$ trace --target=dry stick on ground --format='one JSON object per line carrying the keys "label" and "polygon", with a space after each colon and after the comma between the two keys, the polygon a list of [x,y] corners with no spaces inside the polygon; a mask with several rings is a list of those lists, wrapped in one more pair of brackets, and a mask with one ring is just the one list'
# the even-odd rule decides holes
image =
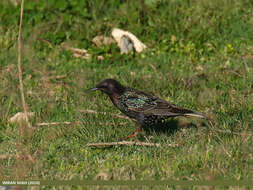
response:
{"label": "dry stick on ground", "polygon": [[120,142],[111,142],[101,143],[103,142],[99,143],[88,143],[87,146],[106,146],[121,145],[132,145],[147,146],[155,146],[159,147],[161,145],[157,143],[150,143],[142,142],[126,141],[122,141]]}
{"label": "dry stick on ground", "polygon": [[105,115],[109,114],[110,116],[117,117],[122,119],[126,119],[131,120],[130,118],[117,114],[102,112],[97,112],[93,110],[78,110],[83,113],[96,114],[101,114]]}
{"label": "dry stick on ground", "polygon": [[[60,125],[69,125],[73,123],[74,122],[65,121],[63,122],[51,122],[47,123],[47,122],[36,123],[35,125],[39,127],[41,126],[45,126]],[[78,121],[76,122],[74,123],[81,123]],[[91,111],[93,110],[88,110]]]}
{"label": "dry stick on ground", "polygon": [[25,101],[24,90],[23,85],[22,72],[21,63],[22,47],[22,30],[23,18],[24,4],[24,0],[22,0],[21,4],[20,21],[19,27],[18,44],[18,67],[19,79],[20,91],[22,102],[24,112],[26,121],[28,125],[28,127],[31,127],[31,125],[28,119],[27,109],[27,105]]}
{"label": "dry stick on ground", "polygon": [[[158,143],[154,143],[142,142],[126,141],[122,141],[118,142],[113,142],[101,143],[103,142],[99,143],[88,143],[87,146],[94,146],[98,147],[105,146],[122,145],[130,145],[145,146],[154,146],[158,147],[162,146]],[[175,147],[179,146],[176,144],[167,144],[167,146]]]}
{"label": "dry stick on ground", "polygon": [[58,122],[44,123],[46,122],[41,123],[37,123],[36,126],[44,126],[57,125],[64,124],[65,125],[69,125],[72,123],[70,122],[66,122],[68,121],[64,122]]}

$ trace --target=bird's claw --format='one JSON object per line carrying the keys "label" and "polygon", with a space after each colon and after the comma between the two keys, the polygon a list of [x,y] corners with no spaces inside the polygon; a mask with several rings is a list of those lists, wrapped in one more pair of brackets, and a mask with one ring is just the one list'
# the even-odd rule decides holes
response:
{"label": "bird's claw", "polygon": [[136,137],[139,133],[135,132],[135,133],[128,136],[122,139],[125,140]]}

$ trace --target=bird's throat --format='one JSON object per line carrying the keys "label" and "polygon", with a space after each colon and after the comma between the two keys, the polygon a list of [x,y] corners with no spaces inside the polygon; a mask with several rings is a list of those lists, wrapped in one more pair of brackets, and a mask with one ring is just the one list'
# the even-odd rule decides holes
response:
{"label": "bird's throat", "polygon": [[118,95],[114,94],[109,96],[111,100],[116,107],[118,107],[119,104]]}

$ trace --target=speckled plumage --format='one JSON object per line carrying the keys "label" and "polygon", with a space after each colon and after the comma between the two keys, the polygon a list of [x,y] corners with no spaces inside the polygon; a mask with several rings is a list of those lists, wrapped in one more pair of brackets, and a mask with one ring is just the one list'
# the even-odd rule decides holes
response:
{"label": "speckled plumage", "polygon": [[[205,117],[202,113],[183,108],[154,96],[138,90],[133,88],[125,87],[115,80],[113,79],[105,79],[93,88],[90,90],[100,90],[108,95],[115,106],[123,113],[132,119],[136,121],[141,126],[146,125],[144,126],[149,126],[161,121],[170,117],[181,116],[195,116],[204,118]],[[139,132],[142,127],[138,127],[139,131],[133,135],[129,136],[130,137],[136,136]]]}
{"label": "speckled plumage", "polygon": [[162,120],[167,118],[167,116],[157,115],[154,114],[156,113],[148,113],[148,111],[157,106],[156,100],[157,98],[135,89],[130,88],[126,88],[125,92],[118,96],[119,103],[115,106],[126,115],[133,119],[138,121],[140,124],[148,126],[156,123]]}

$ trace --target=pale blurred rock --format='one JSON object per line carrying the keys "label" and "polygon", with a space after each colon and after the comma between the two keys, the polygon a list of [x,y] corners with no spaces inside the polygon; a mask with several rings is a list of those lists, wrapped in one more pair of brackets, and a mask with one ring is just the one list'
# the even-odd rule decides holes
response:
{"label": "pale blurred rock", "polygon": [[99,36],[97,36],[92,39],[92,41],[95,45],[99,47],[103,45],[109,45],[115,43],[116,43],[114,39],[112,37],[108,37],[101,35]]}
{"label": "pale blurred rock", "polygon": [[123,35],[121,39],[120,44],[121,54],[128,54],[129,52],[134,50],[134,45],[131,39],[127,36]]}
{"label": "pale blurred rock", "polygon": [[136,52],[142,52],[145,48],[146,50],[146,45],[141,42],[136,36],[131,33],[127,31],[122,30],[117,28],[114,28],[112,32],[112,35],[121,50],[121,54],[123,53],[127,53],[132,50],[132,45]]}
{"label": "pale blurred rock", "polygon": [[[9,119],[9,122],[12,123],[19,123],[26,120],[25,118],[26,118],[24,113],[23,112],[19,112],[17,113],[12,117]],[[28,112],[27,115],[28,113],[28,117],[33,117],[34,116],[34,112]]]}
{"label": "pale blurred rock", "polygon": [[19,5],[21,2],[21,0],[9,0],[15,7]]}
{"label": "pale blurred rock", "polygon": [[77,58],[88,59],[90,58],[90,55],[87,50],[83,49],[75,48],[64,46],[63,46],[64,48],[72,52],[73,56]]}
{"label": "pale blurred rock", "polygon": [[199,71],[203,71],[204,70],[202,66],[201,65],[197,65],[196,69]]}
{"label": "pale blurred rock", "polygon": [[100,55],[96,58],[99,60],[104,60],[104,57]]}

